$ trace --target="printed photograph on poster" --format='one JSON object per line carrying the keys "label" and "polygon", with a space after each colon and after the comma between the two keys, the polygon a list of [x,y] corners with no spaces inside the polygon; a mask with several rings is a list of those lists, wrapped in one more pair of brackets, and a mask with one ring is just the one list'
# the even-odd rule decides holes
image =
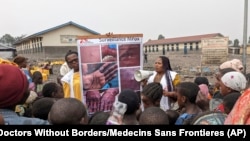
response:
{"label": "printed photograph on poster", "polygon": [[141,66],[140,65],[140,50],[141,52],[140,48],[140,44],[122,44],[118,46],[119,50],[119,66],[122,67]]}
{"label": "printed photograph on poster", "polygon": [[88,109],[88,113],[91,115],[98,111],[110,112],[112,109],[113,104],[115,100],[116,95],[120,94],[119,93],[119,88],[108,88],[110,89],[102,90],[90,90],[86,91],[86,104]]}
{"label": "printed photograph on poster", "polygon": [[88,113],[91,115],[98,111],[108,112],[112,110],[113,104],[117,95],[124,89],[131,89],[135,91],[140,91],[141,88],[140,83],[135,80],[134,75],[135,70],[139,70],[142,69],[142,63],[141,59],[142,53],[142,34],[119,34],[115,35],[112,35],[112,37],[106,35],[92,36],[84,36],[78,40],[78,48],[80,60],[82,62],[79,62],[82,81],[82,88],[84,96],[85,101],[88,109]]}
{"label": "printed photograph on poster", "polygon": [[102,62],[117,62],[117,45],[115,44],[110,44],[106,45],[102,45],[101,48],[102,58]]}
{"label": "printed photograph on poster", "polygon": [[95,46],[88,46],[80,48],[81,59],[81,63],[92,63],[101,62],[100,47],[101,46],[97,45]]}
{"label": "printed photograph on poster", "polygon": [[118,72],[118,67],[116,62],[104,62],[106,63],[101,63],[89,64],[83,63],[81,64],[82,72],[82,76],[83,88],[84,90],[101,89],[105,89],[119,87]]}
{"label": "printed photograph on poster", "polygon": [[135,67],[137,68],[124,68],[120,69],[120,80],[121,90],[127,89],[131,89],[136,91],[140,90],[140,83],[137,82],[134,77],[134,74],[136,70],[140,69],[140,67]]}

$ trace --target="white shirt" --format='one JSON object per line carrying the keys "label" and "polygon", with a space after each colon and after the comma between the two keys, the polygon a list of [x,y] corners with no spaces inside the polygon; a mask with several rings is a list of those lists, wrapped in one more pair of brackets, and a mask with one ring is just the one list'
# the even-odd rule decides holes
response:
{"label": "white shirt", "polygon": [[64,76],[65,75],[71,70],[67,64],[66,62],[62,64],[60,68],[60,75]]}
{"label": "white shirt", "polygon": [[[170,108],[169,101],[167,96],[162,96],[160,103],[160,107],[165,111],[169,109]],[[160,82],[163,88],[163,90],[167,90],[167,84],[166,80],[167,81],[165,77],[165,73],[162,77]],[[155,70],[153,73],[154,74],[150,76],[148,80],[148,83],[150,83],[154,82],[154,79],[157,73]],[[173,71],[170,71],[170,73],[172,80],[173,81],[177,73]]]}

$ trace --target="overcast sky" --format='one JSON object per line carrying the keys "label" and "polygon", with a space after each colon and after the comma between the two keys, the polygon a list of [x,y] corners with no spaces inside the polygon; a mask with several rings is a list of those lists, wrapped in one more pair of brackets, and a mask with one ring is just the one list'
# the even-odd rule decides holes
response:
{"label": "overcast sky", "polygon": [[[9,34],[15,37],[20,36],[24,34],[28,35],[72,21],[102,34],[110,32],[117,34],[142,33],[144,41],[151,39],[157,39],[159,34],[161,34],[167,38],[214,33],[219,33],[229,37],[230,40],[239,39],[240,43],[243,43],[244,6],[244,0],[2,0],[0,11],[1,15],[0,32],[0,37],[5,34]],[[250,27],[248,27],[248,36],[250,31]],[[247,15],[250,22],[250,14]]]}

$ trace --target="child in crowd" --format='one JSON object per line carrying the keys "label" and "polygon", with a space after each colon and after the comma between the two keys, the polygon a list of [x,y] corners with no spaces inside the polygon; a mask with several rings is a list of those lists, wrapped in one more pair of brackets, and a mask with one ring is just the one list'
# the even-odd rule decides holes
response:
{"label": "child in crowd", "polygon": [[176,89],[177,99],[179,107],[183,109],[182,113],[178,118],[175,123],[175,125],[179,125],[190,124],[191,120],[200,113],[201,113],[201,110],[195,102],[196,102],[196,98],[198,93],[200,89],[198,85],[192,82],[181,82],[180,84],[176,86]]}

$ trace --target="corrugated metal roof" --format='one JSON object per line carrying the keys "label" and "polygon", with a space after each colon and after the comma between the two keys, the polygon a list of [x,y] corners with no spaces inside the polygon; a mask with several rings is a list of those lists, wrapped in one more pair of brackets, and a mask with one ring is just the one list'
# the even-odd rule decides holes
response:
{"label": "corrugated metal roof", "polygon": [[29,39],[35,37],[39,36],[52,31],[66,26],[71,25],[75,26],[79,28],[94,34],[97,35],[101,34],[88,28],[84,26],[82,26],[78,24],[71,21],[68,22],[54,27],[38,32],[27,37],[21,40],[14,43],[14,45]]}
{"label": "corrugated metal roof", "polygon": [[4,44],[0,43],[0,50],[17,50],[15,48],[8,46]]}

